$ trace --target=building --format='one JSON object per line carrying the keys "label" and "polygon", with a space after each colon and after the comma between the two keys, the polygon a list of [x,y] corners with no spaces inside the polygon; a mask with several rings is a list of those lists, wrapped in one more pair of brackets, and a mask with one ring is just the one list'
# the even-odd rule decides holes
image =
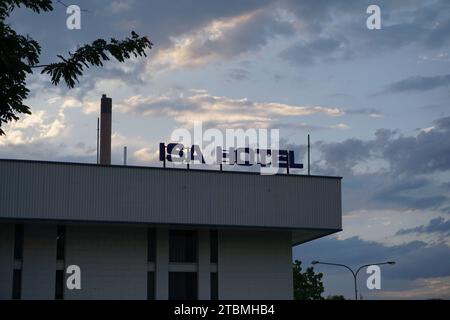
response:
{"label": "building", "polygon": [[[261,176],[255,173],[160,168],[1,159],[0,167],[0,299],[272,299],[293,299],[292,266],[292,246],[324,236],[341,230],[341,179],[337,177],[294,175]],[[66,267],[77,264],[81,270],[81,290],[69,290],[66,285]],[[100,159],[110,162],[110,147],[102,148],[109,135],[101,133]]]}

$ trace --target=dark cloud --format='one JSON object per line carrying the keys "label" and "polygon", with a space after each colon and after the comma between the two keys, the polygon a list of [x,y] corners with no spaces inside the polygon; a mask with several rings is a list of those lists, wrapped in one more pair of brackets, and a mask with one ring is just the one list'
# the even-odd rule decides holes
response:
{"label": "dark cloud", "polygon": [[[82,29],[75,31],[66,29],[65,22],[67,16],[65,8],[56,4],[54,12],[42,14],[35,14],[27,10],[20,9],[14,12],[9,21],[22,33],[29,34],[44,45],[43,56],[44,62],[54,60],[57,54],[64,53],[78,45],[89,42],[99,37],[106,38],[112,37],[121,38],[128,35],[132,29],[141,34],[147,35],[155,44],[157,49],[168,46],[171,38],[201,27],[215,19],[228,18],[252,12],[272,2],[268,0],[254,0],[244,1],[232,0],[224,2],[203,0],[193,1],[135,1],[128,3],[124,0],[111,1],[101,0],[90,1],[84,0],[79,0],[76,4],[83,8],[88,8],[89,13],[81,13]],[[255,33],[255,37],[259,36]]]}
{"label": "dark cloud", "polygon": [[450,220],[446,220],[442,217],[437,217],[439,218],[432,219],[427,225],[423,225],[413,228],[406,229],[402,229],[398,230],[396,234],[399,235],[412,234],[435,233],[441,233],[446,235],[450,235]]}
{"label": "dark cloud", "polygon": [[405,179],[401,179],[397,178],[393,179],[386,179],[385,187],[378,191],[374,191],[373,199],[386,204],[406,204],[412,208],[419,209],[436,208],[447,202],[448,198],[443,195],[423,195],[419,190],[427,187],[434,182],[429,179],[411,176]]}
{"label": "dark cloud", "polygon": [[[442,244],[429,245],[420,241],[415,241],[404,244],[391,246],[387,246],[377,242],[369,241],[365,241],[357,237],[354,237],[343,240],[328,237],[294,247],[294,259],[302,260],[305,264],[309,264],[314,260],[324,261],[338,263],[343,263],[353,267],[378,262],[394,260],[396,265],[383,268],[383,277],[393,280],[400,279],[414,280],[421,278],[450,276],[450,249],[448,245]],[[327,267],[321,266],[319,270],[325,272]]]}
{"label": "dark cloud", "polygon": [[426,131],[422,131],[415,137],[401,137],[389,140],[383,151],[383,156],[388,159],[393,169],[396,174],[425,174],[440,171],[445,171],[450,170],[450,117],[445,117],[433,121],[433,129]]}
{"label": "dark cloud", "polygon": [[450,200],[436,176],[445,177],[450,177],[450,116],[434,120],[432,128],[425,130],[421,130],[416,136],[404,136],[395,131],[384,129],[377,130],[373,139],[365,140],[354,138],[334,143],[316,142],[312,147],[312,151],[318,160],[313,162],[312,166],[314,173],[319,174],[343,176],[344,211],[349,210],[376,208],[427,209],[441,209],[449,206]]}
{"label": "dark cloud", "polygon": [[391,84],[381,93],[394,93],[414,91],[427,91],[438,88],[442,87],[446,87],[450,86],[450,74],[445,75],[427,77],[423,76],[416,76],[407,78]]}
{"label": "dark cloud", "polygon": [[[425,209],[438,208],[442,205],[448,202],[448,197],[443,195],[427,196],[408,195],[410,196],[399,194],[403,191],[400,189],[396,189],[394,193],[390,193],[385,190],[375,195],[373,199],[386,204],[404,204],[405,207],[416,209]],[[392,189],[392,186],[388,186],[388,189]]]}
{"label": "dark cloud", "polygon": [[[368,32],[365,26],[366,8],[373,2],[356,0],[312,1],[280,0],[281,1],[257,0],[241,1],[233,0],[224,2],[203,0],[195,1],[130,1],[120,0],[112,1],[98,0],[92,1],[80,0],[76,3],[90,11],[82,14],[82,29],[78,31],[67,30],[65,26],[66,13],[64,7],[56,4],[54,13],[35,14],[27,10],[17,10],[9,21],[20,33],[29,34],[41,43],[43,47],[41,63],[55,62],[57,55],[99,38],[124,38],[132,29],[148,37],[156,44],[149,59],[159,50],[171,47],[173,38],[197,32],[213,21],[219,19],[226,19],[249,14],[255,14],[255,18],[227,31],[220,41],[209,39],[194,47],[188,60],[195,60],[194,57],[217,56],[219,60],[227,60],[243,53],[261,50],[275,37],[298,35],[302,39],[280,54],[281,58],[293,64],[304,66],[325,62],[334,62],[383,53],[413,43],[418,43],[426,47],[444,46],[450,42],[449,32],[450,20],[445,12],[449,12],[450,6],[447,1],[379,1],[383,16],[383,29],[376,32]],[[93,81],[100,77],[120,77],[130,83],[139,85],[139,77],[146,69],[138,66],[129,72],[118,70],[96,72],[88,71]],[[302,28],[294,29],[294,23],[280,19],[279,11],[293,15],[297,23]],[[229,77],[244,79],[244,74],[233,73]],[[215,59],[206,59],[209,64]]]}
{"label": "dark cloud", "polygon": [[394,131],[383,129],[377,130],[374,139],[366,141],[354,138],[345,140],[338,143],[329,143],[319,142],[317,146],[321,154],[321,158],[327,168],[343,172],[352,172],[354,166],[358,163],[377,158],[385,160],[389,163],[391,174],[398,176],[402,174],[424,174],[450,170],[450,117],[443,117],[434,121],[431,129],[427,130],[423,130],[416,136],[400,136]]}
{"label": "dark cloud", "polygon": [[370,143],[356,138],[352,138],[338,143],[330,143],[318,142],[316,148],[318,148],[320,152],[322,161],[324,162],[323,167],[325,167],[327,171],[334,171],[335,174],[342,175],[351,174],[353,167],[369,158],[371,154]]}
{"label": "dark cloud", "polygon": [[380,1],[376,3],[381,9],[382,29],[374,31],[366,29],[366,8],[374,2],[370,1],[293,1],[285,0],[284,5],[298,17],[299,22],[302,26],[302,40],[281,52],[280,57],[285,60],[295,65],[306,67],[316,63],[336,62],[359,58],[363,59],[376,55],[382,55],[407,46],[415,46],[421,49],[432,49],[445,48],[450,42],[450,16],[446,13],[450,12],[450,5],[448,1]]}
{"label": "dark cloud", "polygon": [[[203,30],[185,34],[189,39],[189,45],[184,46],[184,54],[186,58],[182,63],[186,66],[191,65],[188,60],[195,61],[201,60],[200,65],[218,60],[222,60],[231,59],[246,53],[259,50],[266,46],[270,40],[282,36],[288,36],[294,34],[295,30],[291,22],[282,20],[276,11],[268,10],[259,10],[245,16],[240,17],[231,22],[231,25],[226,26],[227,21],[222,28],[218,27],[220,31],[220,35],[216,34],[206,39],[202,33]],[[206,33],[211,32],[211,26],[207,26]]]}

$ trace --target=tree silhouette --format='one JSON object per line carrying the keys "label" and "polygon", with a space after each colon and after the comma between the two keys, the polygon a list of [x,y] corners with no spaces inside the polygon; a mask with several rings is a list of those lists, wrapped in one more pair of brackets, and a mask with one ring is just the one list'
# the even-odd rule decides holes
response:
{"label": "tree silhouette", "polygon": [[80,47],[73,53],[69,52],[68,57],[57,55],[60,61],[43,65],[38,64],[41,51],[39,43],[30,37],[17,34],[5,20],[9,17],[13,9],[23,6],[37,13],[53,11],[52,0],[0,0],[0,126],[0,136],[5,134],[1,125],[19,119],[19,114],[31,114],[30,107],[23,103],[29,94],[29,90],[26,85],[26,78],[28,74],[32,74],[35,69],[41,69],[41,73],[50,75],[52,85],[58,85],[62,79],[69,88],[73,88],[79,81],[79,77],[83,75],[84,69],[93,66],[103,66],[103,61],[109,61],[111,56],[119,62],[123,62],[131,57],[146,56],[145,49],[151,49],[153,45],[146,36],[141,37],[132,30],[131,36],[123,40],[117,40],[113,38],[108,41],[101,39],[96,40],[92,43]]}
{"label": "tree silhouette", "polygon": [[294,300],[322,300],[323,298],[321,295],[324,291],[322,280],[323,274],[321,273],[315,273],[313,267],[307,268],[305,272],[302,274],[301,261],[295,260],[293,267],[294,296]]}

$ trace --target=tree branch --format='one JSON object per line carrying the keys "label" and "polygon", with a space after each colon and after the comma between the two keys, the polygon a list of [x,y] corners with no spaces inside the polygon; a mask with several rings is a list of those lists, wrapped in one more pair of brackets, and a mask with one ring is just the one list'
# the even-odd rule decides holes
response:
{"label": "tree branch", "polygon": [[68,87],[73,88],[78,81],[78,77],[82,75],[84,68],[88,68],[91,66],[103,66],[103,61],[109,61],[111,56],[120,62],[123,62],[131,57],[146,56],[145,49],[151,49],[153,45],[145,36],[141,37],[132,30],[131,36],[122,41],[112,38],[109,43],[102,39],[95,40],[92,44],[78,48],[74,53],[69,53],[68,59],[60,55],[57,56],[63,61],[46,65],[39,65],[33,66],[34,68],[43,67],[41,74],[45,73],[51,75],[51,80],[54,85],[58,85],[62,78]]}

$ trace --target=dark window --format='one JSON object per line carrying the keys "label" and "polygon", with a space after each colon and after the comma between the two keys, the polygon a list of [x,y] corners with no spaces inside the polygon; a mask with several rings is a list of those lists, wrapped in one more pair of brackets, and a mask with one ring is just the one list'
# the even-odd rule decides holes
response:
{"label": "dark window", "polygon": [[58,300],[62,300],[64,297],[64,271],[62,270],[57,270],[56,272],[55,291],[55,299]]}
{"label": "dark window", "polygon": [[170,233],[170,251],[169,249],[170,257],[170,262],[197,262],[197,235],[196,231],[184,230],[171,230]]}
{"label": "dark window", "polygon": [[65,258],[65,246],[66,230],[65,226],[58,226],[57,229],[57,260],[64,260]]}
{"label": "dark window", "polygon": [[147,275],[147,300],[154,300],[155,298],[155,273],[153,272],[148,272]]}
{"label": "dark window", "polygon": [[156,258],[156,234],[155,229],[148,229],[148,261],[151,262],[155,262]]}
{"label": "dark window", "polygon": [[21,289],[22,275],[22,271],[17,269],[13,271],[13,286],[12,299],[21,299]]}
{"label": "dark window", "polygon": [[210,296],[211,294],[211,300],[218,300],[218,273],[211,273],[210,282],[210,287],[211,291]]}
{"label": "dark window", "polygon": [[213,263],[217,263],[218,261],[218,234],[217,230],[211,230],[210,233],[210,262]]}
{"label": "dark window", "polygon": [[24,227],[22,224],[19,224],[15,225],[15,234],[14,253],[14,259],[17,260],[22,260],[23,258],[23,254],[24,234]]}
{"label": "dark window", "polygon": [[197,293],[197,273],[189,272],[169,272],[169,300],[196,300],[198,296]]}

